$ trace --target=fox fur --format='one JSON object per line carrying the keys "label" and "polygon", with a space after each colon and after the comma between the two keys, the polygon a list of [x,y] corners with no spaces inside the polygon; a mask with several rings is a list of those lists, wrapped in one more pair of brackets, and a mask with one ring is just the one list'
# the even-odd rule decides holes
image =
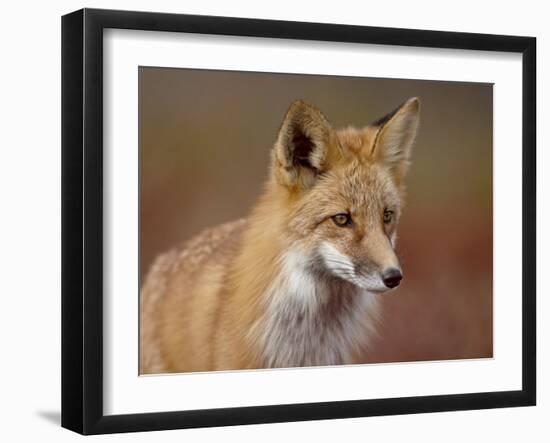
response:
{"label": "fox fur", "polygon": [[263,191],[248,217],[203,231],[183,245],[158,257],[146,276],[140,295],[140,374],[351,364],[364,352],[376,331],[380,294],[390,289],[384,276],[388,269],[401,278],[401,271],[395,251],[396,231],[404,195],[404,182],[419,121],[419,100],[413,97],[389,114],[368,126],[335,130],[319,110],[304,101],[293,102],[285,116],[272,151],[270,174]]}

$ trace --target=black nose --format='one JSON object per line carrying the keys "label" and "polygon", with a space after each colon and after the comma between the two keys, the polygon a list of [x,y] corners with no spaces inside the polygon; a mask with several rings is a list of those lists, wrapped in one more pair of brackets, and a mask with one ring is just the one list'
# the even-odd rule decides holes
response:
{"label": "black nose", "polygon": [[382,274],[382,278],[385,285],[389,288],[393,288],[399,285],[403,277],[401,272],[399,269],[395,268],[391,268],[387,270]]}

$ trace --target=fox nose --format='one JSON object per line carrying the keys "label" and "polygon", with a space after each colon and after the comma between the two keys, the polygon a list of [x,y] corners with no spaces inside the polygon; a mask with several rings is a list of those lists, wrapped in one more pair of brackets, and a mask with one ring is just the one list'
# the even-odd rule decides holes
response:
{"label": "fox nose", "polygon": [[389,268],[382,274],[382,278],[385,285],[389,288],[393,288],[398,286],[403,277],[401,272],[399,269],[395,268]]}

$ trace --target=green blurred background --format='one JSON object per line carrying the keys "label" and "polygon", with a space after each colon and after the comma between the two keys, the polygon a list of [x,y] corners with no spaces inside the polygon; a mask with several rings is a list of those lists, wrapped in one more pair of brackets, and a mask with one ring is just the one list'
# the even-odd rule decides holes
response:
{"label": "green blurred background", "polygon": [[405,277],[401,286],[383,297],[384,313],[380,333],[365,361],[378,362],[492,357],[492,85],[475,83],[216,71],[141,67],[139,77],[141,188],[140,199],[140,275],[142,279],[156,255],[179,244],[207,227],[245,216],[254,204],[268,173],[269,153],[286,110],[294,99],[305,99],[320,108],[335,128],[351,125],[364,126],[390,111],[409,97],[418,96],[421,100],[421,123],[407,184],[407,199],[399,230],[398,252]]}

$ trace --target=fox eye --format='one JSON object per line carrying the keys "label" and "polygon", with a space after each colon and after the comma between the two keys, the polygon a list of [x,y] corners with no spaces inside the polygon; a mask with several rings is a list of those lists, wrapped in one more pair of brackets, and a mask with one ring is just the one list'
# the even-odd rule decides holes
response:
{"label": "fox eye", "polygon": [[383,222],[386,224],[389,224],[393,219],[393,211],[387,210],[388,209],[384,210],[383,218]]}
{"label": "fox eye", "polygon": [[352,224],[352,220],[350,215],[346,213],[340,213],[331,217],[333,221],[337,226],[342,227],[350,226]]}

